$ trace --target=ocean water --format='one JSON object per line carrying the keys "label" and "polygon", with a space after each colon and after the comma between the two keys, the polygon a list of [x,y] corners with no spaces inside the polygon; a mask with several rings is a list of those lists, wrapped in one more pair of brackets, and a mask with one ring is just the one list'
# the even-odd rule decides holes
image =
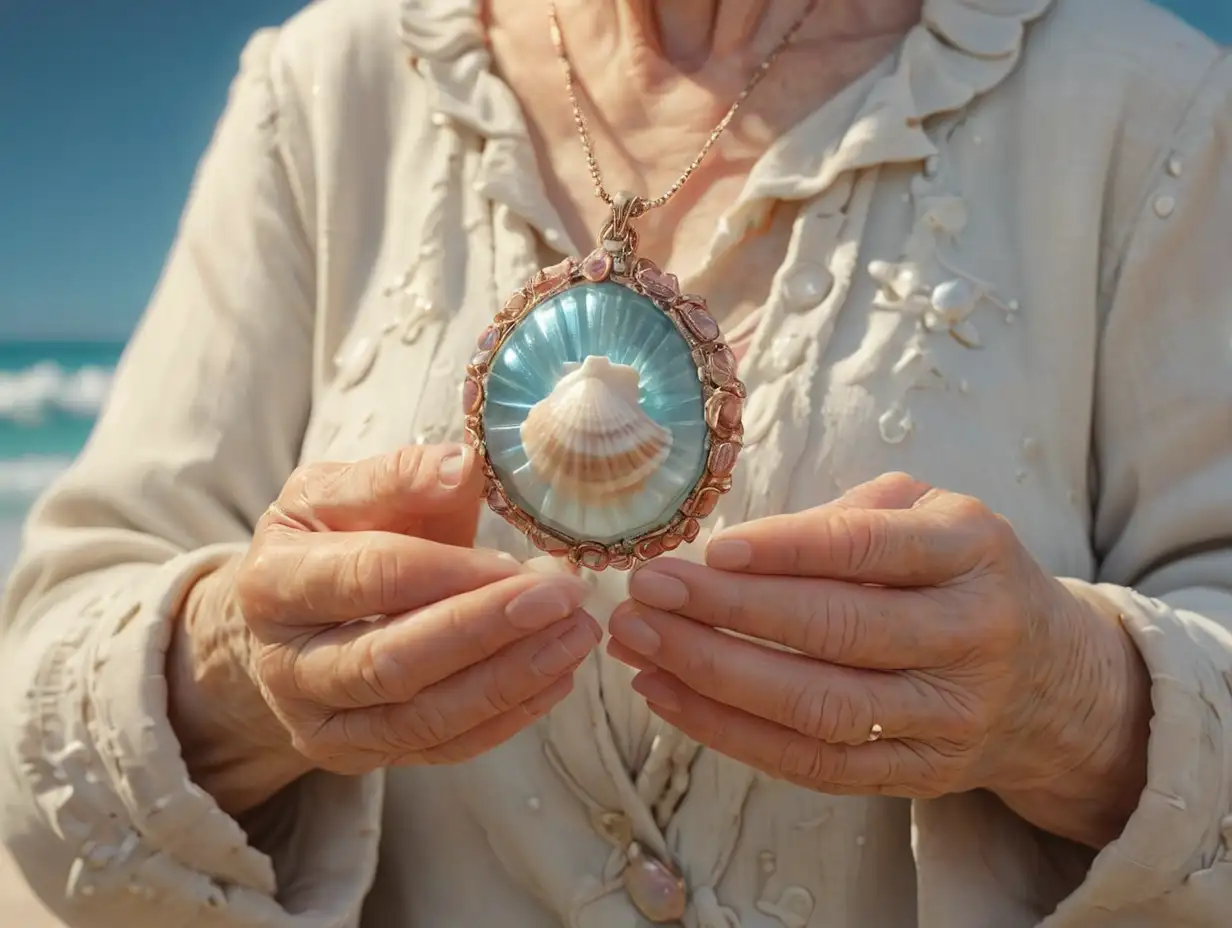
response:
{"label": "ocean water", "polygon": [[0,588],[18,549],[21,527],[30,504],[74,458],[86,440],[110,388],[114,368],[124,345],[120,343],[90,342],[0,342]]}

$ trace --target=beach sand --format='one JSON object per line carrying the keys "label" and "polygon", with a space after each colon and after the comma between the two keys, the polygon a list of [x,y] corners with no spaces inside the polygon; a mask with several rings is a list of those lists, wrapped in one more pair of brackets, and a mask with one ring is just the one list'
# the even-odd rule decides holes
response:
{"label": "beach sand", "polygon": [[0,849],[0,925],[11,926],[15,928],[64,928],[63,924],[49,914],[35,898],[29,890],[23,878],[6,853]]}

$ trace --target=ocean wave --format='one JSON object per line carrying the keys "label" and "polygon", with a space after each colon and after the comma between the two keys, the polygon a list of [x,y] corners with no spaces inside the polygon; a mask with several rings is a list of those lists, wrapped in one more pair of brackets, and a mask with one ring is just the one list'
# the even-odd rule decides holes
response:
{"label": "ocean wave", "polygon": [[21,544],[22,527],[29,506],[37,496],[72,463],[68,457],[36,455],[0,460],[0,592],[5,585],[6,577],[16,560]]}
{"label": "ocean wave", "polygon": [[0,459],[0,507],[21,506],[27,505],[73,463],[71,458],[55,455],[30,455],[7,459]]}
{"label": "ocean wave", "polygon": [[0,372],[0,418],[31,425],[38,424],[55,412],[79,418],[95,418],[110,391],[114,371],[109,367],[88,365],[68,370],[54,361],[43,361],[21,370]]}

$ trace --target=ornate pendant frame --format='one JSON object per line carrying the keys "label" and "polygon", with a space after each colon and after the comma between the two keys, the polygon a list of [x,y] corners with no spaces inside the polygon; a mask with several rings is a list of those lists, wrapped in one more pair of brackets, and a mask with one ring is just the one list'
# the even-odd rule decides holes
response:
{"label": "ornate pendant frame", "polygon": [[[701,520],[710,515],[723,494],[731,488],[731,479],[743,442],[742,412],[747,393],[737,374],[737,362],[701,296],[680,293],[677,279],[645,258],[616,255],[601,246],[584,259],[570,258],[540,271],[506,302],[489,327],[478,337],[477,351],[468,365],[462,395],[467,437],[480,456],[487,481],[485,492],[489,507],[530,539],[541,552],[567,559],[572,565],[598,571],[610,567],[624,571],[698,538]],[[605,281],[619,284],[646,298],[670,318],[690,348],[703,388],[704,417],[707,426],[706,465],[689,495],[665,525],[617,542],[603,543],[592,539],[569,537],[546,528],[510,498],[494,469],[485,444],[483,414],[490,363],[525,315],[546,300],[574,286]]]}

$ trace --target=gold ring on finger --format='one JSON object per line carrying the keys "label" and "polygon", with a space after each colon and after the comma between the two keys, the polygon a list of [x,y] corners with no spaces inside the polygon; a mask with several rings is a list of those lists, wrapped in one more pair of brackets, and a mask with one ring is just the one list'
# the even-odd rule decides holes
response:
{"label": "gold ring on finger", "polygon": [[882,725],[874,722],[866,739],[868,743],[879,741],[882,737],[883,731]]}

